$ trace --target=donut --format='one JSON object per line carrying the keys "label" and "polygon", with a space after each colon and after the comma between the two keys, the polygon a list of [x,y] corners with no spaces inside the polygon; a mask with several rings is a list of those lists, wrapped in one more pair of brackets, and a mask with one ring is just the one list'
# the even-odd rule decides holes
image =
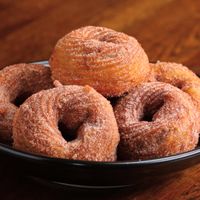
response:
{"label": "donut", "polygon": [[198,135],[199,127],[198,120],[199,116],[196,111],[196,108],[190,96],[179,89],[169,84],[158,82],[152,82],[148,83],[144,83],[136,87],[126,96],[120,99],[114,109],[115,115],[118,125],[120,134],[119,153],[119,158],[123,160],[142,160],[158,158],[172,155],[191,150],[195,148],[198,142]]}
{"label": "donut", "polygon": [[136,39],[123,33],[112,30],[107,28],[90,26],[86,26],[70,32],[58,41],[49,60],[52,72],[52,77],[54,80],[58,80],[63,84],[68,85],[72,84],[79,85],[89,85],[95,89],[104,96],[109,97],[120,96],[131,89],[134,86],[149,79],[150,69],[148,58],[143,49]]}
{"label": "donut", "polygon": [[47,89],[53,87],[53,82],[52,84],[50,69],[42,65],[36,64],[15,64],[17,65],[12,65],[6,67],[0,71],[0,140],[6,142],[12,141],[12,123],[14,115],[19,106],[26,98],[34,93],[39,91],[43,89]]}
{"label": "donut", "polygon": [[119,136],[117,124],[114,115],[112,107],[106,99],[89,86],[75,86],[77,85],[60,86],[56,83],[57,87],[49,90],[42,91],[33,95],[24,102],[20,107],[16,113],[13,124],[13,137],[14,141],[13,145],[15,149],[18,149],[23,151],[45,156],[52,157],[76,160],[103,161],[116,161],[116,151],[119,140]]}
{"label": "donut", "polygon": [[181,64],[166,62],[158,62],[155,64],[151,64],[151,67],[153,71],[155,80],[171,84],[178,88],[187,93],[192,97],[199,109],[200,111],[200,81],[199,77],[185,66],[184,66]]}

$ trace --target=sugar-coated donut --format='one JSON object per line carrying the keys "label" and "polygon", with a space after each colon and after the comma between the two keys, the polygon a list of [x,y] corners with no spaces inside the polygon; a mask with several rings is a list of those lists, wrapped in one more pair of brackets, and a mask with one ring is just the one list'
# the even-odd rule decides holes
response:
{"label": "sugar-coated donut", "polygon": [[100,27],[88,26],[86,27],[80,28],[69,33],[59,40],[49,60],[52,72],[52,76],[54,80],[58,80],[63,84],[89,85],[94,88],[103,95],[108,97],[119,96],[128,91],[134,86],[149,79],[150,69],[148,58],[143,49],[136,39],[123,33],[106,28]]}
{"label": "sugar-coated donut", "polygon": [[43,89],[47,89],[53,87],[53,82],[52,84],[50,69],[42,65],[34,64],[17,64],[6,67],[0,71],[0,140],[7,142],[12,141],[12,125],[13,117],[20,103],[26,98],[34,93],[39,91]]}
{"label": "sugar-coated donut", "polygon": [[[117,126],[112,107],[106,99],[89,86],[77,86],[73,85],[65,86],[60,86],[60,84],[56,83],[57,88],[42,91],[33,95],[25,101],[25,102],[18,110],[14,119],[13,127],[14,148],[33,153],[53,157],[80,160],[103,161],[112,161],[116,160],[116,151],[119,140],[119,135]],[[65,131],[61,134],[59,127],[61,123]],[[63,138],[65,134],[67,139]]]}
{"label": "sugar-coated donut", "polygon": [[158,82],[153,82],[149,83],[144,83],[136,87],[126,96],[121,99],[114,108],[115,114],[119,129],[120,134],[119,155],[121,159],[126,160],[150,159],[167,156],[191,150],[195,148],[198,142],[199,134],[199,125],[198,120],[199,116],[196,108],[190,96],[179,89],[169,84]]}
{"label": "sugar-coated donut", "polygon": [[169,83],[179,88],[190,95],[196,103],[200,111],[200,78],[193,72],[186,67],[181,64],[166,62],[158,62],[155,64],[150,64],[151,67],[153,71],[155,80],[167,83]]}

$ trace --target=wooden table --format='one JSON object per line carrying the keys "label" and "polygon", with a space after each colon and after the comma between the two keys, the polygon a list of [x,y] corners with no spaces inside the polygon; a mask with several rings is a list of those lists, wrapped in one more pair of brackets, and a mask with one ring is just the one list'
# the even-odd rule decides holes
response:
{"label": "wooden table", "polygon": [[[126,33],[135,36],[141,43],[148,55],[151,61],[161,60],[164,61],[174,61],[183,63],[188,66],[197,73],[200,73],[200,0],[194,0],[94,0],[89,0],[85,1],[77,0],[35,0],[30,1],[22,0],[18,1],[6,0],[0,0],[0,58],[1,68],[12,63],[36,61],[48,59],[57,40],[66,33],[73,29],[86,25],[97,25],[109,27]],[[0,199],[5,200],[11,200],[18,199],[23,200],[50,199],[96,199],[151,200],[164,200],[173,199],[196,200],[200,199],[200,165],[186,170],[181,174],[170,180],[160,183],[149,183],[146,189],[134,191],[133,189],[111,193],[91,194],[86,193],[82,194],[69,191],[63,192],[41,186],[11,172],[1,162],[0,169]]]}

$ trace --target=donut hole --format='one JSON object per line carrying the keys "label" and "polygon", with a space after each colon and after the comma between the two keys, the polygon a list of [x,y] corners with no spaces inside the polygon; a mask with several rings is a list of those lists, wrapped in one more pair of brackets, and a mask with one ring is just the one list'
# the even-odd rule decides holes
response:
{"label": "donut hole", "polygon": [[108,37],[109,36],[103,36],[99,38],[99,41],[102,42],[109,42]]}
{"label": "donut hole", "polygon": [[144,114],[141,120],[142,121],[152,122],[153,121],[153,117],[155,113],[144,112]]}
{"label": "donut hole", "polygon": [[73,128],[75,129],[69,128],[61,121],[59,121],[58,124],[58,128],[61,133],[63,138],[68,142],[72,141],[76,139],[78,135],[77,132],[78,128]]}
{"label": "donut hole", "polygon": [[76,101],[71,104],[71,105],[70,109],[68,105],[64,106],[62,111],[58,119],[58,128],[63,138],[68,142],[76,140],[79,136],[80,131],[81,133],[81,128],[83,125],[87,120],[89,116],[88,108],[87,110],[82,104],[84,102],[80,101]]}
{"label": "donut hole", "polygon": [[153,120],[154,115],[159,111],[164,104],[164,100],[162,99],[157,100],[156,102],[152,102],[154,103],[150,105],[146,105],[144,108],[144,111],[142,116],[140,120],[141,121],[143,121],[152,122]]}
{"label": "donut hole", "polygon": [[13,100],[15,101],[11,102],[16,106],[18,107],[24,103],[26,99],[32,95],[32,93],[30,92],[24,92],[20,94]]}
{"label": "donut hole", "polygon": [[180,88],[178,89],[182,90],[184,86],[184,83],[182,82],[177,82],[175,85],[175,87]]}
{"label": "donut hole", "polygon": [[109,34],[101,36],[98,40],[101,42],[112,43],[114,44],[116,41],[115,35],[114,37],[112,34]]}

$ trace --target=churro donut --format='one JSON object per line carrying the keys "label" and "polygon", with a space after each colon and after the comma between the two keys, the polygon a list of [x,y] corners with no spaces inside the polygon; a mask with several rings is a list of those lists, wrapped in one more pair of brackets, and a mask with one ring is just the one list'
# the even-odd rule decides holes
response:
{"label": "churro donut", "polygon": [[190,96],[179,89],[169,84],[158,82],[154,82],[150,83],[144,83],[136,87],[126,96],[121,99],[114,108],[115,114],[119,129],[120,134],[119,155],[121,159],[129,160],[148,159],[157,158],[167,156],[191,150],[195,148],[198,142],[198,132],[199,128],[198,121],[199,116],[196,111],[196,108]]}
{"label": "churro donut", "polygon": [[189,94],[193,99],[196,103],[200,111],[200,80],[198,76],[186,67],[181,64],[166,62],[158,62],[155,64],[151,64],[151,65],[154,75],[155,80],[163,82],[169,83],[179,88],[183,91]]}
{"label": "churro donut", "polygon": [[39,91],[43,89],[47,89],[53,86],[51,78],[50,68],[44,67],[43,65],[33,64],[17,64],[6,67],[0,71],[0,139],[3,141],[11,141],[12,131],[12,125],[13,117],[18,107],[26,98],[34,93]]}
{"label": "churro donut", "polygon": [[106,99],[89,86],[75,86],[77,85],[60,86],[57,84],[58,87],[53,89],[42,91],[33,95],[20,107],[15,116],[13,126],[14,148],[33,153],[53,157],[80,160],[105,161],[112,161],[116,160],[116,150],[119,140],[119,135],[117,126],[112,107]]}
{"label": "churro donut", "polygon": [[53,80],[58,80],[63,84],[89,85],[94,88],[103,95],[108,97],[115,96],[119,96],[128,91],[134,86],[149,79],[150,69],[148,58],[143,49],[136,39],[123,33],[106,28],[100,27],[88,26],[72,31],[59,40],[54,49],[49,61],[51,67]]}

